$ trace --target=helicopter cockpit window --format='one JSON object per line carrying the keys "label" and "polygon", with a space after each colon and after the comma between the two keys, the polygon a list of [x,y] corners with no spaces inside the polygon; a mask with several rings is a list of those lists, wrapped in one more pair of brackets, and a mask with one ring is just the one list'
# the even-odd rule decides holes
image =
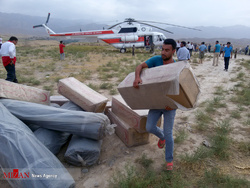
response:
{"label": "helicopter cockpit window", "polygon": [[118,32],[121,33],[133,33],[137,32],[137,28],[136,27],[132,27],[130,28],[120,28],[122,29]]}
{"label": "helicopter cockpit window", "polygon": [[158,35],[158,41],[162,41],[162,39],[161,35]]}

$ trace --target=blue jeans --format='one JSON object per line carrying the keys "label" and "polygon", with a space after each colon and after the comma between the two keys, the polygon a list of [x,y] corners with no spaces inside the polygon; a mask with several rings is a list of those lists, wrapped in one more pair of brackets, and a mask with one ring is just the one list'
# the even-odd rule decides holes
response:
{"label": "blue jeans", "polygon": [[[166,141],[165,145],[166,147],[165,150],[165,158],[167,162],[172,162],[173,160],[173,152],[174,146],[173,133],[173,129],[174,121],[176,113],[176,110],[155,109],[151,109],[148,114],[146,126],[146,130],[151,133],[155,135],[162,140],[166,139],[164,140]],[[163,113],[164,121],[164,125],[163,130],[155,125],[157,125],[157,122],[162,115]]]}
{"label": "blue jeans", "polygon": [[64,53],[60,53],[60,60],[64,60],[65,56],[65,54]]}

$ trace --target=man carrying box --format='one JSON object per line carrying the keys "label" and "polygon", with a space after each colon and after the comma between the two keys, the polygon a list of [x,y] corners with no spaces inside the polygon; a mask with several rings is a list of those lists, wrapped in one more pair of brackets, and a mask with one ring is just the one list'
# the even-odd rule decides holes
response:
{"label": "man carrying box", "polygon": [[[169,107],[167,105],[165,109],[150,109],[148,115],[146,126],[146,130],[151,133],[155,135],[159,138],[158,145],[160,149],[164,148],[164,147],[166,143],[165,156],[166,162],[166,166],[167,170],[172,170],[173,168],[173,151],[174,147],[173,132],[173,128],[176,111],[175,109],[172,109]],[[155,56],[149,59],[136,67],[135,74],[135,79],[133,83],[133,87],[139,89],[139,84],[142,83],[140,76],[142,69],[146,68],[150,68],[164,65],[176,62],[173,58],[174,52],[175,54],[176,44],[175,40],[171,39],[165,39],[163,43],[161,54],[161,56]],[[163,131],[161,128],[157,127],[157,122],[161,116],[163,113],[164,119],[164,124]]]}

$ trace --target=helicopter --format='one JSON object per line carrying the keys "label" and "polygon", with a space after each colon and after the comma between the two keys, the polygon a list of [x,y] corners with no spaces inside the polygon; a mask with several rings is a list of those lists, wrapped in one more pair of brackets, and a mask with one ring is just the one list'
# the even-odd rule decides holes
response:
{"label": "helicopter", "polygon": [[159,32],[152,31],[152,27],[156,28],[163,31],[173,34],[173,32],[167,30],[150,24],[148,23],[162,24],[196,30],[200,30],[195,28],[191,28],[177,25],[159,22],[152,21],[148,21],[136,20],[132,18],[127,18],[123,21],[111,26],[107,29],[99,30],[86,31],[68,32],[60,33],[56,33],[47,26],[50,16],[49,12],[45,24],[37,25],[33,26],[33,28],[44,27],[48,35],[52,37],[66,37],[67,39],[76,38],[97,37],[97,39],[101,40],[106,43],[120,50],[121,53],[125,53],[127,48],[133,48],[131,47],[140,48],[145,48],[150,49],[151,53],[153,51],[155,46],[162,46],[163,42],[166,38],[166,37],[163,33]]}

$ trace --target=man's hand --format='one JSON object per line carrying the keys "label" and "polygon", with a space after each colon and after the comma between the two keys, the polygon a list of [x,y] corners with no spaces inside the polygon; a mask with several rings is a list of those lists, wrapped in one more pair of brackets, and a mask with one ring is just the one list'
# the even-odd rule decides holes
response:
{"label": "man's hand", "polygon": [[141,78],[136,78],[133,83],[133,87],[135,88],[139,88],[139,84],[143,83],[142,82]]}
{"label": "man's hand", "polygon": [[13,61],[11,59],[10,63],[11,67],[13,65]]}
{"label": "man's hand", "polygon": [[166,105],[165,110],[174,110],[168,106],[167,107]]}

